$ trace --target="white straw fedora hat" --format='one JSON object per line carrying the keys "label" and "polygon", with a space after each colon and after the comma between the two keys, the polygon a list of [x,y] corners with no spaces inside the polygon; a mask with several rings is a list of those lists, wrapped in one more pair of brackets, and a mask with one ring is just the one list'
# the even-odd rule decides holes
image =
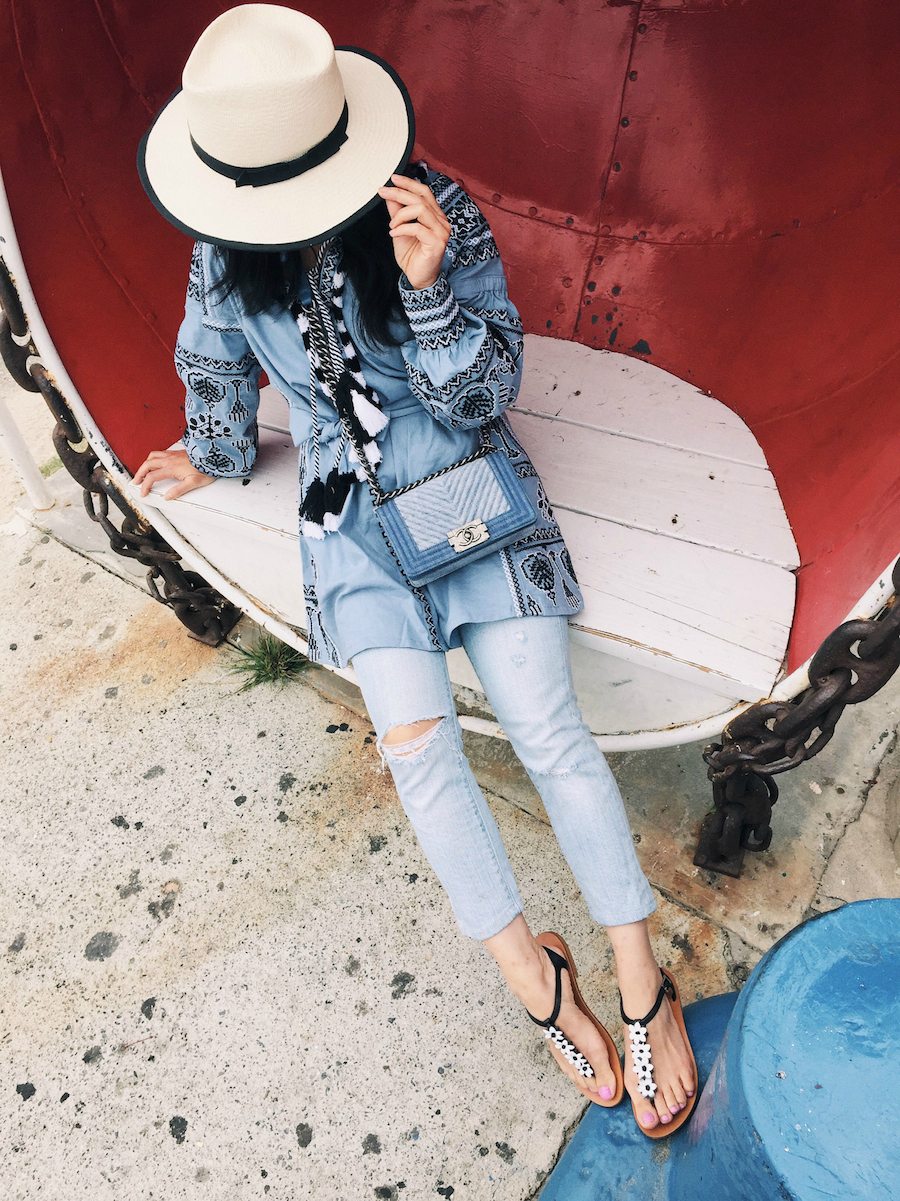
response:
{"label": "white straw fedora hat", "polygon": [[178,228],[197,239],[239,248],[279,250],[325,241],[378,202],[377,189],[408,161],[414,138],[414,117],[408,91],[392,67],[372,53],[352,46],[335,47],[323,26],[307,15],[279,4],[244,4],[222,13],[202,33],[183,68],[182,87],[166,103],[141,141],[137,157],[140,179],[158,211]]}

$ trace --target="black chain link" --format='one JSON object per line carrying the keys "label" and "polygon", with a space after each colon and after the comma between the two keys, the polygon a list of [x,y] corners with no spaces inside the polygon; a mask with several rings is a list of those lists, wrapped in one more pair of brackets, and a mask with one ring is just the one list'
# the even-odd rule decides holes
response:
{"label": "black chain link", "polygon": [[713,786],[715,810],[704,820],[694,864],[738,876],[745,850],[765,850],[771,843],[770,813],[779,793],[772,776],[795,767],[820,752],[832,738],[837,723],[846,706],[866,700],[887,683],[900,666],[900,558],[892,569],[893,594],[875,618],[848,620],[828,635],[809,663],[809,686],[791,701],[760,701],[740,713],[724,727],[723,741],[707,745],[702,754]]}
{"label": "black chain link", "polygon": [[[172,610],[194,638],[211,646],[219,645],[241,616],[241,610],[223,597],[196,572],[182,568],[180,556],[134,508],[118,488],[83,433],[66,400],[40,359],[28,329],[21,301],[6,262],[0,256],[0,353],[12,377],[27,391],[40,392],[57,421],[51,437],[60,460],[85,493],[83,497],[88,516],[104,530],[115,553],[134,559],[148,567],[146,579],[149,594]],[[120,528],[110,519],[110,501],[122,515]]]}

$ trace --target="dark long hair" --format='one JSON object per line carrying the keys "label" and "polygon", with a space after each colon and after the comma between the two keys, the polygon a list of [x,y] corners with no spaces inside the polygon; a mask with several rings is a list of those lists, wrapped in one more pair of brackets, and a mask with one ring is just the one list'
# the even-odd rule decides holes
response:
{"label": "dark long hair", "polygon": [[[359,321],[364,336],[370,343],[398,346],[399,340],[391,331],[389,321],[404,317],[397,286],[401,270],[395,259],[393,242],[388,233],[389,217],[386,203],[380,197],[376,204],[340,233],[342,248],[342,270],[351,283],[358,301]],[[222,273],[214,288],[222,298],[236,291],[245,312],[254,314],[289,305],[298,296],[304,269],[300,249],[277,252],[218,247],[224,263]],[[410,162],[399,173],[424,181],[424,171]]]}

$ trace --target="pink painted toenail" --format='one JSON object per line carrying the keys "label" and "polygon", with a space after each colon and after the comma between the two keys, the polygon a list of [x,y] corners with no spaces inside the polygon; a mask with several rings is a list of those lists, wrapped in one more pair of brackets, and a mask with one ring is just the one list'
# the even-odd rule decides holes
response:
{"label": "pink painted toenail", "polygon": [[649,1112],[642,1115],[642,1120],[645,1125],[650,1125],[653,1123],[653,1119],[655,1115]]}
{"label": "pink painted toenail", "polygon": [[661,1122],[666,1123],[671,1121],[671,1114],[661,1114],[660,1117]]}
{"label": "pink painted toenail", "polygon": [[676,1114],[681,1110],[681,1106],[670,1106],[670,1110],[673,1115]]}
{"label": "pink painted toenail", "polygon": [[609,1099],[613,1096],[612,1089],[608,1086],[602,1086],[599,1091],[601,1096],[605,1099]]}

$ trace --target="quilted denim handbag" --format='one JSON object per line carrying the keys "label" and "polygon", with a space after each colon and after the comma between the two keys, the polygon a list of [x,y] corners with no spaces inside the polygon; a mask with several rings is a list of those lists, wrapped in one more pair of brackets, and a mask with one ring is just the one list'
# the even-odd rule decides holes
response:
{"label": "quilted denim handbag", "polygon": [[[540,516],[505,452],[491,441],[488,422],[479,426],[480,445],[473,453],[419,479],[385,492],[381,488],[373,465],[369,462],[346,419],[341,415],[343,430],[365,472],[379,525],[407,580],[415,586],[430,582],[506,545],[532,531]],[[310,311],[310,331],[320,342],[319,360],[335,397],[347,384],[347,363],[336,347],[333,327],[329,339],[325,319],[315,305]]]}
{"label": "quilted denim handbag", "polygon": [[481,446],[472,454],[418,480],[384,493],[372,478],[375,470],[366,464],[376,514],[408,580],[414,585],[424,584],[504,546],[533,530],[539,516],[505,453],[491,442],[487,424],[479,427]]}

